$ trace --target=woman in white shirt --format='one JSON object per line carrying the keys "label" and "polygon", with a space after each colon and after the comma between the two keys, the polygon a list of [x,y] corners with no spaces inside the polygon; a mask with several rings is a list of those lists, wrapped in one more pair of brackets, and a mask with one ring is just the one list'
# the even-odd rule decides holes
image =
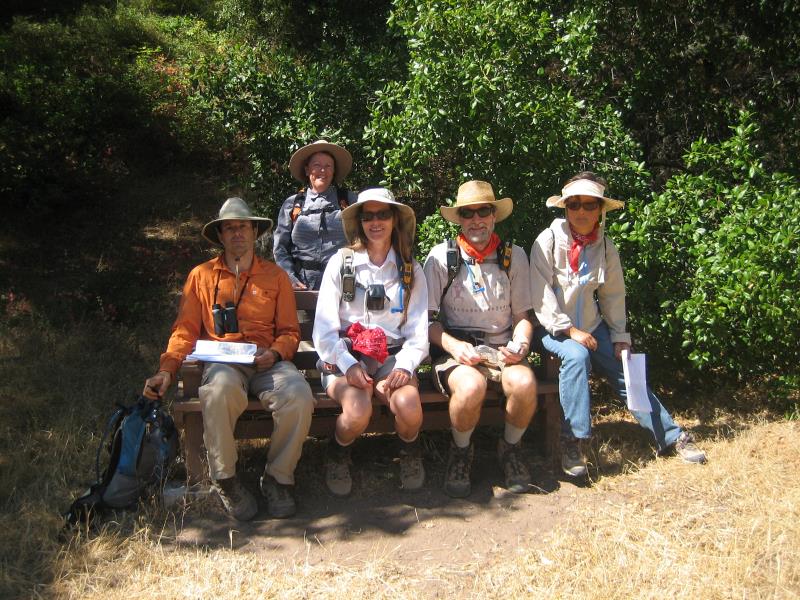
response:
{"label": "woman in white shirt", "polygon": [[350,246],[334,255],[328,263],[322,279],[313,332],[313,341],[321,360],[322,382],[327,394],[341,405],[342,412],[337,419],[334,436],[330,440],[326,465],[326,486],[337,496],[349,495],[352,485],[349,468],[351,444],[364,432],[370,421],[373,395],[388,405],[395,419],[395,427],[401,442],[400,465],[401,484],[406,490],[422,487],[425,475],[418,435],[422,422],[422,411],[415,371],[428,352],[427,288],[424,275],[412,252],[416,225],[415,215],[411,208],[397,201],[387,188],[372,188],[360,192],[356,203],[342,211],[344,230]]}

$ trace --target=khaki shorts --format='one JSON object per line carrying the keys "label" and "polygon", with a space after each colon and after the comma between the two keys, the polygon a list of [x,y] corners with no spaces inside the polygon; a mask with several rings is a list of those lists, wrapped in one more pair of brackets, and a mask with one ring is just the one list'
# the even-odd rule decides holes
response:
{"label": "khaki shorts", "polygon": [[[433,361],[432,370],[434,374],[433,383],[436,389],[446,397],[450,397],[450,391],[447,385],[447,379],[451,371],[456,367],[462,365],[448,353]],[[489,386],[493,386],[502,392],[501,380],[502,372],[506,365],[494,366],[479,364],[471,366],[484,376],[487,380]],[[530,364],[525,360],[515,364],[525,365],[530,368]]]}

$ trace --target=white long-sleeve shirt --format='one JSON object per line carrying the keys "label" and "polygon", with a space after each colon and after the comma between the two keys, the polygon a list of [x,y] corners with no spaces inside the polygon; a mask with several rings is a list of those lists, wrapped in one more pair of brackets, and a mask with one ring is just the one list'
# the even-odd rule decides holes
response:
{"label": "white long-sleeve shirt", "polygon": [[[385,332],[390,346],[402,339],[402,346],[395,358],[395,367],[413,373],[428,354],[428,297],[425,276],[419,264],[413,261],[413,284],[409,299],[404,291],[402,301],[409,304],[406,322],[400,326],[403,317],[401,299],[402,282],[397,263],[397,255],[392,247],[381,267],[371,263],[366,251],[354,252],[353,263],[356,285],[354,301],[348,302],[342,301],[342,251],[337,252],[327,264],[322,280],[312,336],[315,348],[323,362],[335,364],[343,374],[358,361],[347,349],[345,342],[341,338],[350,325],[358,322],[367,328],[380,327]],[[366,311],[366,288],[372,284],[384,284],[386,297],[383,310]]]}

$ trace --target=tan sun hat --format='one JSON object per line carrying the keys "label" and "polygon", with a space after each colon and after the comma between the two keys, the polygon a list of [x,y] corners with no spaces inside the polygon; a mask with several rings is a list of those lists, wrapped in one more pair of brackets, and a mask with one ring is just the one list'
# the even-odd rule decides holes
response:
{"label": "tan sun hat", "polygon": [[227,199],[220,209],[218,218],[207,223],[203,228],[201,232],[202,236],[216,246],[222,247],[219,237],[218,225],[223,221],[230,220],[246,220],[255,222],[258,226],[257,239],[272,229],[273,223],[271,219],[255,216],[247,204],[242,198],[236,197],[232,197]]}
{"label": "tan sun hat", "polygon": [[307,179],[304,168],[309,158],[314,154],[320,152],[325,152],[329,154],[333,157],[335,164],[335,168],[334,179],[337,185],[341,183],[350,172],[352,168],[352,156],[346,149],[336,144],[328,142],[325,140],[319,140],[302,147],[293,153],[289,162],[289,168],[290,172],[294,178],[302,183],[307,183]]}
{"label": "tan sun hat", "polygon": [[460,224],[458,210],[463,207],[480,204],[495,204],[495,221],[499,222],[505,219],[511,214],[513,207],[513,202],[510,197],[496,200],[492,186],[488,182],[473,180],[464,183],[459,187],[455,204],[451,206],[444,206],[440,207],[440,212],[443,218],[452,223]]}
{"label": "tan sun hat", "polygon": [[582,195],[595,197],[603,200],[603,211],[607,212],[624,207],[624,202],[617,200],[608,198],[604,196],[605,186],[589,179],[578,179],[565,185],[562,189],[561,195],[555,195],[548,198],[546,202],[547,207],[565,208],[565,202],[569,197]]}
{"label": "tan sun hat", "polygon": [[412,245],[416,231],[416,218],[413,209],[409,206],[397,201],[391,191],[385,188],[376,187],[366,189],[359,193],[357,201],[342,211],[341,216],[345,235],[349,243],[353,243],[357,238],[359,229],[359,221],[358,217],[364,202],[375,201],[385,204],[395,206],[399,212],[397,222],[398,230],[408,241]]}

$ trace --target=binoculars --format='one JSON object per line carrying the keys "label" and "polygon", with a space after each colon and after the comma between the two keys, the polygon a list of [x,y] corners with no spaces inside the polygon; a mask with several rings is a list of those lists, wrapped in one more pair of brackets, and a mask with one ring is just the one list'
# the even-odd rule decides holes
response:
{"label": "binoculars", "polygon": [[223,308],[218,302],[212,306],[212,312],[214,324],[214,332],[216,336],[221,337],[228,333],[238,333],[238,321],[235,303],[228,301]]}

